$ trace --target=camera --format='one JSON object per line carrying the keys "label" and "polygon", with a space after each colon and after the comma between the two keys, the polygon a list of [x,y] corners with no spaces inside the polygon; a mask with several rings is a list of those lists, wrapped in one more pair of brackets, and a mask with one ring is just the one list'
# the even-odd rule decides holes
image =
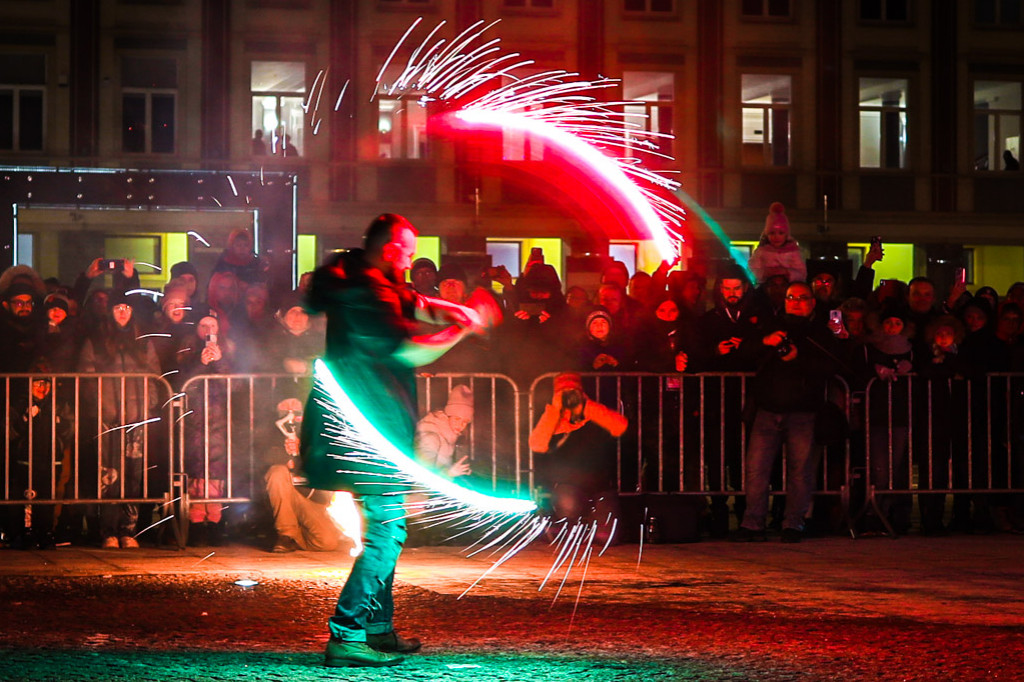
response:
{"label": "camera", "polygon": [[780,342],[775,348],[776,352],[779,357],[783,357],[789,354],[793,349],[793,345],[791,341],[787,338],[783,338]]}
{"label": "camera", "polygon": [[841,325],[843,321],[842,311],[838,309],[834,309],[830,311],[830,322]]}
{"label": "camera", "polygon": [[207,346],[213,345],[217,343],[217,334],[207,334],[205,340]]}
{"label": "camera", "polygon": [[121,271],[124,267],[125,262],[124,259],[102,259],[100,265],[100,269],[104,271],[113,272]]}
{"label": "camera", "polygon": [[584,398],[582,392],[577,389],[571,389],[563,392],[562,395],[562,407],[565,409],[573,410],[583,404]]}

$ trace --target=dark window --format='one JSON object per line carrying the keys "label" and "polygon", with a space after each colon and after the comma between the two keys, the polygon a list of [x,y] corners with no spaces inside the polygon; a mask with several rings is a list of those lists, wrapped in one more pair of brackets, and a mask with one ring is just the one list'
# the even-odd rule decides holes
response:
{"label": "dark window", "polygon": [[27,90],[21,92],[19,104],[19,149],[39,151],[43,150],[43,94],[41,90]]}
{"label": "dark window", "polygon": [[791,8],[790,0],[742,0],[741,7],[742,16],[749,17],[782,18],[786,18],[790,16]]}
{"label": "dark window", "polygon": [[1021,25],[1021,0],[975,0],[974,13],[976,23],[986,25],[1015,27]]}
{"label": "dark window", "polygon": [[870,22],[907,22],[909,18],[908,0],[860,0],[860,20]]}
{"label": "dark window", "polygon": [[152,99],[152,151],[156,153],[174,153],[175,99],[173,95],[153,94]]}
{"label": "dark window", "polygon": [[12,150],[14,141],[14,92],[10,90],[0,90],[0,149],[7,150]]}
{"label": "dark window", "polygon": [[140,153],[145,152],[145,130],[146,96],[142,94],[124,94],[123,99],[123,108],[122,119],[123,123],[122,138],[123,151]]}

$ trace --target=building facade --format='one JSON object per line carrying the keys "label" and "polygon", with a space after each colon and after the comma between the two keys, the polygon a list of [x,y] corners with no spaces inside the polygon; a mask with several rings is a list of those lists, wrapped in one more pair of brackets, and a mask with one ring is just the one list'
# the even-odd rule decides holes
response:
{"label": "building facade", "polygon": [[[284,172],[298,176],[299,269],[308,269],[327,248],[355,245],[367,220],[380,211],[402,212],[421,228],[423,253],[442,259],[485,257],[518,266],[536,245],[562,269],[587,268],[585,254],[616,255],[632,267],[653,269],[657,259],[627,231],[595,230],[585,204],[594,198],[551,183],[545,149],[534,141],[505,134],[496,153],[430,133],[431,108],[373,94],[392,48],[418,17],[421,38],[443,20],[439,35],[450,37],[477,22],[500,22],[485,33],[533,62],[521,74],[554,68],[622,80],[609,98],[631,100],[651,131],[674,135],[658,149],[675,159],[663,166],[743,250],[759,237],[770,202],[782,201],[808,257],[855,266],[871,236],[881,235],[888,247],[879,275],[904,278],[925,273],[944,283],[963,264],[971,281],[1004,288],[1024,277],[1024,175],[1019,170],[1024,60],[1021,0],[485,0],[5,0],[0,5],[0,165],[10,168],[51,167]],[[218,220],[197,214],[152,222],[137,211],[94,213],[53,207],[20,213],[21,257],[51,276],[69,268],[47,258],[54,234],[91,228],[92,244],[112,236],[157,235],[161,261],[190,256],[197,242],[179,237],[201,223],[215,242],[245,215]],[[724,253],[696,213],[689,211],[687,256],[694,267]]]}

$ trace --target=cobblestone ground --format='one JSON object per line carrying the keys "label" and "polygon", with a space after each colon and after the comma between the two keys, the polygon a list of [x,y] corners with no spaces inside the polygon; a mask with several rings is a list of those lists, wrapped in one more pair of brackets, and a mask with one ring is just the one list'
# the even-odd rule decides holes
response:
{"label": "cobblestone ground", "polygon": [[0,581],[0,679],[7,680],[505,680],[509,681],[726,680],[941,680],[1023,679],[1024,675],[1024,628],[928,623],[903,618],[830,616],[824,608],[738,608],[697,600],[658,599],[658,588],[669,593],[680,585],[650,586],[642,603],[625,603],[598,584],[590,585],[574,616],[575,592],[568,592],[552,605],[551,594],[539,599],[535,588],[515,591],[522,597],[470,595],[462,599],[407,584],[395,586],[401,630],[424,638],[425,649],[398,668],[332,670],[321,667],[325,617],[330,613],[342,579],[312,580],[269,578],[252,588],[236,587],[226,575],[117,575],[81,577],[4,576]]}

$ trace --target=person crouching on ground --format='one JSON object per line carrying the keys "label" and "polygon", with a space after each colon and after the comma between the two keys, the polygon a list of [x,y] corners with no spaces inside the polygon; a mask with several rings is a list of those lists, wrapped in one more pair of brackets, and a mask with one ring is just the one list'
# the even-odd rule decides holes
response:
{"label": "person crouching on ground", "polygon": [[613,525],[612,519],[619,518],[616,472],[616,439],[624,433],[628,425],[627,417],[585,396],[579,373],[564,372],[555,377],[553,397],[528,439],[532,451],[539,455],[539,475],[551,492],[552,513],[556,522],[565,519],[568,523],[596,521],[599,525],[595,541],[608,542]]}

